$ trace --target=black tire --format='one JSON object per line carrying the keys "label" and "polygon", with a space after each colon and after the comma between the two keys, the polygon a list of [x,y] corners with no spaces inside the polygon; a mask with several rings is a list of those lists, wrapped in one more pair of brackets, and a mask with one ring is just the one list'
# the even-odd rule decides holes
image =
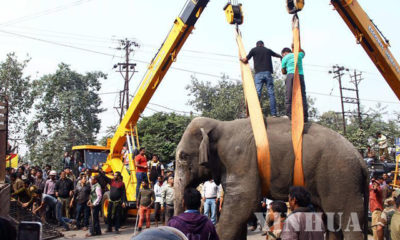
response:
{"label": "black tire", "polygon": [[108,190],[107,192],[105,192],[102,198],[101,205],[101,211],[104,221],[105,224],[107,224],[107,209],[109,198],[109,196],[110,194]]}

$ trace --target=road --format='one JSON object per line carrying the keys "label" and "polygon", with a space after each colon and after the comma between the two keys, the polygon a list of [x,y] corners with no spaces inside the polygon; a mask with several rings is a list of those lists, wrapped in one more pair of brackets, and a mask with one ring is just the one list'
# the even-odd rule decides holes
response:
{"label": "road", "polygon": [[[134,234],[134,229],[135,219],[133,218],[129,218],[127,224],[121,228],[120,233],[121,231],[121,234],[109,233],[105,233],[106,227],[106,225],[102,224],[101,226],[103,235],[99,236],[96,236],[96,238],[92,238],[90,239],[95,239],[124,240],[130,240]],[[65,240],[63,239],[76,240],[86,240],[91,238],[85,238],[86,233],[88,233],[88,231],[76,230],[70,230],[72,231],[63,232],[64,236],[64,237],[59,239]],[[265,236],[261,236],[261,233],[258,228],[255,232],[248,231],[247,239],[250,240],[265,240]],[[369,240],[373,240],[372,236],[369,236]],[[155,227],[153,223],[152,223],[151,227]]]}
{"label": "road", "polygon": [[[134,230],[135,220],[134,218],[129,218],[127,224],[123,226],[120,230],[121,234],[109,233],[105,233],[106,227],[106,225],[102,224],[101,226],[103,235],[99,236],[96,236],[96,238],[92,238],[91,239],[95,239],[126,240],[130,240],[134,234]],[[90,239],[90,238],[85,238],[86,233],[88,233],[88,231],[76,230],[72,230],[70,231],[62,232],[64,235],[64,237],[59,239],[80,240],[86,239],[84,240]],[[249,232],[247,240],[265,240],[265,236],[261,236],[261,231],[257,230],[253,232]],[[151,227],[155,227],[156,226],[152,223]]]}

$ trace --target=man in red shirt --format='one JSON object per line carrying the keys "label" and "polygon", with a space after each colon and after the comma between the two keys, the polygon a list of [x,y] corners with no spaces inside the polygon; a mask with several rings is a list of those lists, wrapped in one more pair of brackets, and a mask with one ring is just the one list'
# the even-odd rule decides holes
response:
{"label": "man in red shirt", "polygon": [[373,178],[372,183],[369,187],[369,202],[370,210],[372,214],[372,220],[371,224],[373,233],[373,238],[374,240],[378,240],[377,229],[377,225],[380,220],[382,211],[383,209],[383,205],[382,190],[381,190],[379,182]]}
{"label": "man in red shirt", "polygon": [[137,180],[136,193],[136,199],[138,196],[139,192],[142,181],[147,181],[148,183],[147,171],[148,173],[148,168],[146,154],[145,156],[146,151],[144,147],[141,147],[139,151],[139,154],[135,157],[136,175]]}

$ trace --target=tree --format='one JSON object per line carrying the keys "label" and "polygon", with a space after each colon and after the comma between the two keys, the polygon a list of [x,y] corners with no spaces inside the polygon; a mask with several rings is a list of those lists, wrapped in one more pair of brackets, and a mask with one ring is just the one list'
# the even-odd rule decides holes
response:
{"label": "tree", "polygon": [[30,60],[29,58],[19,61],[15,53],[10,53],[6,55],[6,60],[0,63],[0,95],[6,95],[9,103],[9,133],[12,139],[18,140],[23,138],[23,131],[27,125],[27,115],[30,113],[34,99],[35,93],[32,88],[33,84],[30,79],[30,77],[24,75],[24,71]]}
{"label": "tree", "polygon": [[112,126],[108,126],[106,130],[105,134],[98,142],[99,145],[103,146],[107,146],[107,139],[109,139],[113,138],[114,135],[117,129],[118,125],[114,125]]}
{"label": "tree", "polygon": [[[199,80],[194,76],[192,76],[191,84],[185,88],[190,91],[188,95],[192,97],[188,102],[196,111],[201,112],[202,116],[227,121],[246,117],[246,109],[242,83],[238,81],[230,80],[228,76],[224,75],[214,86],[209,82],[204,82]],[[280,75],[274,75],[274,81],[276,104],[278,115],[282,116],[286,115],[285,98],[285,84]],[[269,97],[265,86],[262,91],[262,97],[261,104],[262,110],[265,116],[268,116],[270,112]],[[314,103],[314,100],[308,97],[309,113],[310,117],[314,117],[318,111],[313,107]]]}
{"label": "tree", "polygon": [[138,132],[141,146],[146,147],[147,155],[157,154],[161,162],[165,163],[169,163],[170,161],[175,159],[175,150],[183,134],[186,127],[193,118],[173,113],[157,113],[149,117],[143,117],[138,123]]}
{"label": "tree", "polygon": [[27,128],[26,138],[26,142],[29,148],[29,159],[33,162],[39,164],[48,163],[56,167],[61,165],[61,160],[63,151],[70,151],[73,145],[91,144],[95,143],[96,136],[99,131],[101,122],[97,115],[105,110],[100,108],[101,102],[98,92],[101,86],[99,79],[107,77],[103,72],[89,72],[85,74],[81,74],[73,71],[68,64],[60,63],[55,73],[46,75],[36,82],[36,90],[41,96],[35,104],[35,113]]}

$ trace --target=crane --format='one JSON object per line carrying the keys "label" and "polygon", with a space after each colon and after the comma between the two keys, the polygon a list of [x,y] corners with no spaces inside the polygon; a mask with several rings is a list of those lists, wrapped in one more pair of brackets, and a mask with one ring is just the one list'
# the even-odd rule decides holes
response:
{"label": "crane", "polygon": [[[136,184],[135,167],[132,157],[132,146],[136,146],[140,143],[134,137],[136,124],[141,114],[144,110],[174,61],[176,61],[179,52],[193,30],[195,25],[209,2],[209,0],[187,0],[181,12],[174,21],[171,29],[162,45],[150,63],[138,90],[121,122],[118,127],[113,137],[108,143],[106,147],[85,145],[72,147],[77,158],[85,162],[89,159],[95,163],[104,162],[103,169],[106,172],[110,172],[121,171],[127,191],[128,204],[128,208],[133,209],[136,207]],[[355,36],[358,43],[362,46],[396,95],[400,100],[400,68],[398,63],[389,49],[390,45],[376,26],[370,19],[360,5],[357,0],[329,0]],[[243,21],[241,5],[235,4],[227,4],[224,9],[228,23],[240,25]],[[304,6],[304,0],[286,0],[286,5],[289,13],[294,14],[301,11]],[[130,168],[130,172],[124,167],[121,151],[125,143],[128,143]],[[260,123],[259,113],[254,123],[259,125],[259,130],[264,125]],[[107,198],[103,202],[103,211],[107,206]],[[266,146],[262,141],[266,135],[260,138],[260,144]],[[263,167],[265,171],[269,171],[268,165]],[[95,162],[96,155],[100,160]],[[264,157],[270,153],[265,152]],[[130,211],[133,215],[137,212]],[[263,162],[259,160],[259,165]],[[106,210],[102,212],[106,215]],[[241,51],[243,55],[243,46]],[[269,184],[268,181],[264,184]]]}

